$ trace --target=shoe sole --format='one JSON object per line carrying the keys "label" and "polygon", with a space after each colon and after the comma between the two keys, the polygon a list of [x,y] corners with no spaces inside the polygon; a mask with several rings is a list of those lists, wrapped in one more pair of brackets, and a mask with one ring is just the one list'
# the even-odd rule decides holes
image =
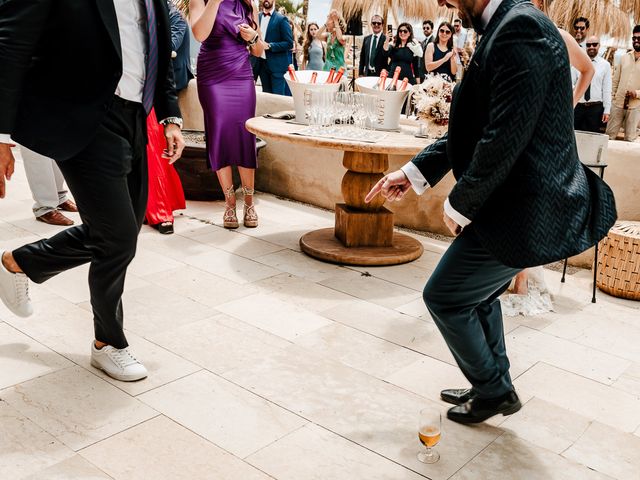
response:
{"label": "shoe sole", "polygon": [[113,374],[104,369],[103,367],[92,359],[90,363],[92,367],[93,367],[105,373],[109,377],[120,381],[127,382],[133,382],[137,381],[142,380],[148,376],[139,377],[133,378],[133,377],[115,374]]}
{"label": "shoe sole", "polygon": [[239,223],[235,222],[232,223],[228,222],[224,222],[223,225],[224,228],[230,229],[234,229],[239,228]]}
{"label": "shoe sole", "polygon": [[21,318],[27,318],[33,315],[33,310],[27,313],[23,313],[18,311],[11,305],[5,300],[4,296],[0,295],[0,299],[5,306],[10,311],[15,315]]}
{"label": "shoe sole", "polygon": [[443,401],[449,404],[451,404],[457,406],[461,405],[473,397],[471,397],[465,401],[455,400],[453,398],[449,398],[441,395],[440,398]]}
{"label": "shoe sole", "polygon": [[492,417],[496,415],[502,414],[504,416],[512,415],[520,410],[522,406],[520,401],[519,401],[508,409],[494,413],[490,415],[483,417],[462,417],[450,416],[448,411],[447,414],[447,418],[452,421],[462,424],[468,424],[481,423]]}
{"label": "shoe sole", "polygon": [[258,223],[256,222],[244,222],[244,226],[248,228],[256,228],[258,225]]}

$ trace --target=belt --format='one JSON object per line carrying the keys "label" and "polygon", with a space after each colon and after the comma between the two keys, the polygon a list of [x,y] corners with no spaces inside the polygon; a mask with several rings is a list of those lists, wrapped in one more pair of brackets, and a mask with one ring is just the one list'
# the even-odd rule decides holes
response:
{"label": "belt", "polygon": [[119,104],[125,108],[130,109],[135,109],[142,108],[143,106],[141,102],[136,102],[125,99],[117,95],[114,95],[114,102]]}
{"label": "belt", "polygon": [[579,102],[578,105],[581,106],[588,107],[590,106],[603,105],[603,102],[601,101],[594,101],[592,102]]}

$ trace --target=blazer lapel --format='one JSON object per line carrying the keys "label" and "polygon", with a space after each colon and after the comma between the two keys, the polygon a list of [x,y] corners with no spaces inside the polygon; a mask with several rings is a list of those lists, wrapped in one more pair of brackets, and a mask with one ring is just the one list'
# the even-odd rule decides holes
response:
{"label": "blazer lapel", "polygon": [[121,43],[116,13],[114,4],[112,0],[96,0],[97,7],[104,24],[120,59],[122,58]]}
{"label": "blazer lapel", "polygon": [[271,32],[273,28],[272,28],[278,17],[276,16],[280,14],[278,14],[274,11],[271,15],[271,17],[267,26],[266,32],[264,34],[264,38],[266,42],[268,37],[269,36],[269,32]]}

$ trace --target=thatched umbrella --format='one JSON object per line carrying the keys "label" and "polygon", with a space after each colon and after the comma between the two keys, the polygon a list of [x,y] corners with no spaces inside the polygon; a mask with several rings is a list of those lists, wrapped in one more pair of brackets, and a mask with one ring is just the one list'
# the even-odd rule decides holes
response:
{"label": "thatched umbrella", "polygon": [[332,7],[341,12],[345,18],[350,18],[364,14],[379,14],[386,18],[389,12],[392,12],[397,19],[400,13],[403,18],[416,20],[433,19],[444,17],[450,17],[453,12],[445,7],[439,7],[437,0],[333,0]]}

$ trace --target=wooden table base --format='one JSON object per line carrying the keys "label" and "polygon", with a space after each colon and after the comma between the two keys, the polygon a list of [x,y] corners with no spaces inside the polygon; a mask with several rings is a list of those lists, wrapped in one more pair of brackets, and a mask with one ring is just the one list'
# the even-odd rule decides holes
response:
{"label": "wooden table base", "polygon": [[316,259],[328,262],[346,265],[358,265],[362,266],[371,265],[375,266],[394,265],[410,262],[420,257],[423,252],[423,247],[419,241],[407,235],[395,232],[393,236],[392,246],[386,247],[365,246],[361,247],[346,247],[335,235],[334,228],[327,228],[306,233],[300,240],[300,245],[303,252]]}

